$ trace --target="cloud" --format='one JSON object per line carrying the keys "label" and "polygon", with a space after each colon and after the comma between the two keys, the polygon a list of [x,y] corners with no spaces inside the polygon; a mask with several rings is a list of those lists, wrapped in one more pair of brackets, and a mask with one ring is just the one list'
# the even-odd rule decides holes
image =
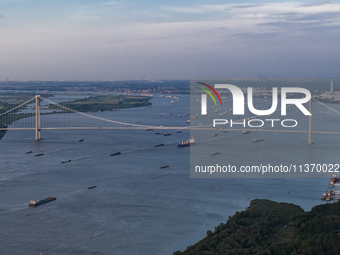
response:
{"label": "cloud", "polygon": [[107,42],[115,44],[131,42],[142,41],[152,42],[166,40],[172,38],[174,38],[169,36],[167,37],[153,37],[137,38],[133,38],[126,40],[111,40]]}
{"label": "cloud", "polygon": [[127,42],[127,40],[112,40],[108,41],[109,43],[118,44]]}
{"label": "cloud", "polygon": [[276,37],[280,35],[280,33],[277,33],[273,32],[274,33],[243,33],[233,34],[234,37],[236,37],[248,39],[252,40],[253,39],[267,39]]}
{"label": "cloud", "polygon": [[[294,35],[304,30],[302,34],[314,33],[326,27],[332,27],[332,29],[328,28],[327,31],[340,29],[340,4],[325,3],[323,4],[308,4],[296,2],[287,2],[285,3],[266,3],[244,4],[229,4],[193,5],[185,7],[162,7],[166,12],[171,13],[177,12],[177,16],[187,16],[187,23],[182,25],[181,30],[185,28],[193,27],[192,22],[198,25],[203,25],[200,21],[205,20],[210,23],[210,29],[223,28],[223,38],[230,37],[234,37],[238,35],[254,35],[258,34],[262,37],[281,33],[283,35]],[[206,30],[205,26],[200,30]]]}
{"label": "cloud", "polygon": [[92,16],[78,15],[80,16],[75,16],[74,19],[79,20],[97,20],[102,18],[99,16]]}
{"label": "cloud", "polygon": [[274,3],[242,4],[235,4],[203,5],[199,5],[187,7],[170,7],[172,6],[163,7],[163,9],[174,12],[191,13],[195,13],[199,14],[206,13],[217,12],[219,11],[237,14],[243,14],[248,13],[252,14],[259,13],[274,14],[276,15],[284,13],[298,13],[302,14],[321,13],[325,13],[340,12],[340,4],[332,4],[328,3],[324,4],[304,4],[296,2],[287,2],[285,3]]}
{"label": "cloud", "polygon": [[257,3],[253,3],[255,4],[244,4],[232,5],[232,8],[236,9],[239,8],[241,9],[252,8],[264,6],[266,4]]}
{"label": "cloud", "polygon": [[103,5],[109,7],[109,6],[116,7],[122,7],[126,6],[126,4],[120,1],[111,1],[107,2],[104,2]]}
{"label": "cloud", "polygon": [[110,2],[106,2],[102,4],[104,5],[117,5],[122,4],[120,2],[112,1]]}
{"label": "cloud", "polygon": [[80,5],[64,14],[62,22],[29,23],[25,22],[16,27],[6,25],[2,29],[2,39],[0,43],[1,54],[0,67],[12,76],[26,77],[22,70],[26,70],[32,78],[46,72],[46,77],[58,77],[57,73],[64,74],[63,79],[74,78],[128,78],[150,74],[162,78],[194,77],[198,75],[213,76],[250,76],[262,73],[293,76],[324,75],[338,74],[340,51],[337,43],[340,39],[340,4],[307,4],[294,2],[282,3],[189,5],[167,6],[145,6],[138,8],[129,2],[129,8],[117,8],[121,2],[107,0],[93,5]]}

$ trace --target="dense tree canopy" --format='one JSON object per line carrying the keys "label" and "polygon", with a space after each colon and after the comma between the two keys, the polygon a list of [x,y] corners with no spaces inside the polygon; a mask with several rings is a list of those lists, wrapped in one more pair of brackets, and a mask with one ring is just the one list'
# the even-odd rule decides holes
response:
{"label": "dense tree canopy", "polygon": [[235,213],[225,224],[221,223],[213,232],[208,229],[207,236],[194,245],[190,246],[183,252],[177,251],[172,254],[177,255],[237,255],[265,255],[273,254],[277,255],[300,254],[320,255],[323,254],[339,254],[338,250],[340,246],[340,237],[338,233],[340,218],[340,203],[335,203],[316,206],[309,212],[304,212],[304,210],[298,206],[286,203],[279,203],[268,200],[254,199],[245,211]]}

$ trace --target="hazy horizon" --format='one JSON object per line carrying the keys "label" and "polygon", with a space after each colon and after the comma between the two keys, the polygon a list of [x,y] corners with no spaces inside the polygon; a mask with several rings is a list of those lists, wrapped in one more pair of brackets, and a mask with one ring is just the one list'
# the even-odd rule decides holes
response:
{"label": "hazy horizon", "polygon": [[238,77],[242,78],[255,77],[290,78],[319,77],[324,78],[339,77],[340,51],[338,44],[340,33],[340,5],[337,1],[323,2],[301,1],[297,2],[259,1],[255,2],[245,1],[188,1],[184,3],[180,1],[164,2],[155,1],[139,2],[134,0],[120,1],[101,0],[97,1],[84,0],[60,1],[56,2],[36,0],[31,1],[15,0],[0,0],[0,24],[2,35],[1,45],[0,80],[21,81],[71,81],[79,80],[83,81],[154,80],[188,80],[194,77],[221,78],[226,77]]}
{"label": "hazy horizon", "polygon": [[[197,78],[193,77],[195,78],[185,79],[157,79],[151,80],[143,79],[131,80],[133,79],[111,80],[86,80],[82,79],[76,80],[75,79],[71,80],[20,80],[10,80],[9,78],[8,83],[15,82],[61,82],[59,83],[68,82],[143,82],[147,83],[151,82],[172,81],[185,81],[190,82],[190,80],[195,79],[201,79]],[[339,81],[340,77],[303,77],[299,78],[293,77],[253,77],[226,77],[225,80],[248,81],[246,80],[260,81],[264,81],[264,79],[268,81],[283,80],[289,80],[287,81],[297,80],[301,81],[306,80],[324,80],[322,79],[328,80]],[[0,80],[0,83],[6,83],[7,81],[8,80]],[[201,78],[203,80],[208,79],[212,79],[210,78]],[[214,79],[222,79],[224,78],[216,78]]]}

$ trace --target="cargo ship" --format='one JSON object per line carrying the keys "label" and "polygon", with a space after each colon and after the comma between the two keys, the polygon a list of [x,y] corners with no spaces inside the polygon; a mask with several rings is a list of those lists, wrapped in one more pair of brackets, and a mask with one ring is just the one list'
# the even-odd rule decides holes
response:
{"label": "cargo ship", "polygon": [[189,146],[193,144],[195,144],[195,139],[193,138],[190,139],[185,141],[182,141],[182,142],[178,144],[178,147],[185,147]]}
{"label": "cargo ship", "polygon": [[122,152],[117,152],[110,155],[111,156],[120,155],[121,153]]}
{"label": "cargo ship", "polygon": [[51,201],[56,200],[56,197],[48,197],[48,198],[41,200],[37,201],[35,200],[31,200],[31,203],[30,201],[29,206],[37,206]]}
{"label": "cargo ship", "polygon": [[266,140],[264,139],[259,139],[255,138],[254,137],[253,142],[258,142]]}
{"label": "cargo ship", "polygon": [[159,167],[162,169],[169,167],[168,165],[164,166]]}
{"label": "cargo ship", "polygon": [[28,154],[32,153],[32,151],[28,151],[28,152],[25,153]]}
{"label": "cargo ship", "polygon": [[83,142],[84,140],[85,139],[80,139],[79,142]]}
{"label": "cargo ship", "polygon": [[164,146],[163,142],[162,144],[155,145],[155,147],[157,147]]}
{"label": "cargo ship", "polygon": [[41,156],[45,154],[41,153],[34,156],[38,157],[36,156]]}
{"label": "cargo ship", "polygon": [[170,136],[171,134],[169,132],[168,134],[164,134],[163,136]]}

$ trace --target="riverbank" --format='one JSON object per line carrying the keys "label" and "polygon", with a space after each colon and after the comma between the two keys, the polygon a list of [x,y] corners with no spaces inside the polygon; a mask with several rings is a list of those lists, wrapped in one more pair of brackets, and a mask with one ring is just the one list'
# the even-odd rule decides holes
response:
{"label": "riverbank", "polygon": [[[152,97],[144,96],[118,95],[105,95],[101,96],[93,96],[75,100],[73,101],[61,103],[61,105],[76,111],[83,112],[89,112],[108,111],[128,108],[143,107],[152,105],[149,101]],[[47,107],[50,109],[60,109],[56,106],[51,104]]]}
{"label": "riverbank", "polygon": [[[27,93],[3,93],[5,94],[0,94],[0,114],[1,114],[25,102],[29,100],[35,96],[35,94]],[[22,118],[30,117],[33,115],[31,114],[24,114],[16,115],[12,114],[11,118],[6,118],[6,116],[4,120],[2,116],[0,116],[0,128],[5,128],[13,123],[13,122],[18,120]],[[0,130],[0,141],[5,134],[6,134],[6,130]],[[52,95],[45,95],[45,97],[49,97]]]}
{"label": "riverbank", "polygon": [[192,246],[188,246],[184,252],[177,251],[173,253],[174,255],[217,254],[312,254],[337,254],[337,250],[340,244],[339,234],[340,206],[338,202],[331,204],[324,204],[313,207],[311,211],[305,211],[299,206],[288,203],[279,203],[264,199],[256,199],[251,201],[250,205],[245,211],[237,212],[224,223],[218,224],[213,232],[208,229],[207,236]]}
{"label": "riverbank", "polygon": [[[93,96],[75,100],[63,103],[61,105],[72,109],[81,112],[88,112],[109,111],[129,108],[142,107],[153,105],[148,101],[153,97],[143,96],[117,95],[105,95],[103,96]],[[23,103],[28,100],[34,96],[33,94],[25,94],[9,93],[7,94],[0,95],[0,114],[5,112]],[[0,117],[0,128],[6,128],[14,122],[20,119],[31,117],[35,116],[35,113],[31,113],[21,114],[12,114],[11,118],[1,119],[4,117]],[[46,107],[51,110],[58,110],[58,114],[60,111],[60,107],[52,104],[51,104]],[[0,130],[0,141],[3,137],[7,131],[5,130]],[[40,115],[51,114],[57,113],[53,111],[49,113],[43,113]],[[44,97],[50,97],[50,95],[46,96]]]}

